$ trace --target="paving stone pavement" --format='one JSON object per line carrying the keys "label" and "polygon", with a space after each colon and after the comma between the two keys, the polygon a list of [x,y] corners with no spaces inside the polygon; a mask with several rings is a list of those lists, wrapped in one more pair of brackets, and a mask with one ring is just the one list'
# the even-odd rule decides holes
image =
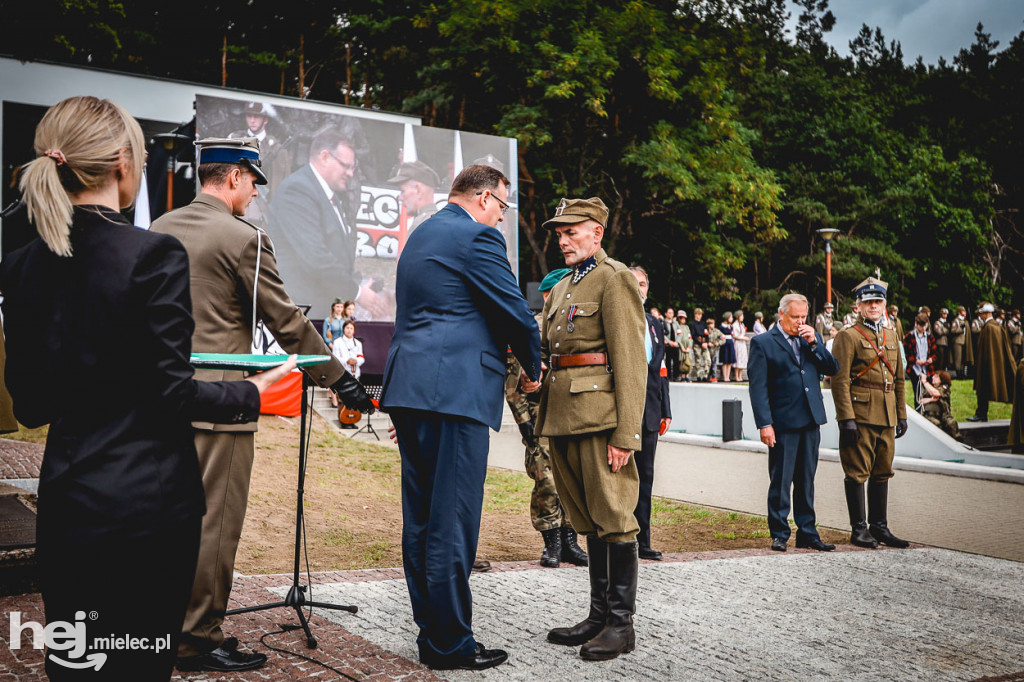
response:
{"label": "paving stone pavement", "polygon": [[[775,555],[641,565],[636,623],[638,649],[611,662],[582,662],[576,648],[549,645],[544,638],[550,626],[573,624],[584,616],[588,587],[586,569],[532,570],[473,575],[474,630],[486,646],[508,649],[510,662],[483,673],[448,671],[435,673],[449,680],[534,680],[539,679],[650,680],[970,680],[985,676],[1020,675],[1024,666],[1024,564],[938,549],[914,549]],[[415,630],[403,579],[329,584],[316,587],[317,600],[359,605],[359,614],[326,612],[318,614],[384,650],[416,661]]]}

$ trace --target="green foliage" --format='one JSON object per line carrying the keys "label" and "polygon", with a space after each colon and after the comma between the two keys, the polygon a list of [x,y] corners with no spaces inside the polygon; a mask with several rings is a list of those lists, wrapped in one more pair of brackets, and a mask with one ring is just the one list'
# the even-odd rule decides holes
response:
{"label": "green foliage", "polygon": [[[453,0],[447,3],[371,0],[297,0],[284,4],[255,0],[183,0],[166,9],[104,0],[43,0],[38,18],[0,23],[0,44],[14,56],[56,59],[294,95],[418,114],[426,124],[517,137],[522,267],[525,279],[537,279],[561,262],[555,243],[541,225],[562,196],[601,196],[612,209],[604,245],[615,258],[643,263],[651,275],[651,302],[658,305],[770,306],[784,290],[802,290],[816,303],[825,298],[824,255],[816,230],[835,227],[832,297],[842,302],[853,285],[877,269],[903,304],[966,303],[987,297],[1010,304],[1024,275],[1024,231],[1017,226],[1024,194],[1024,131],[1018,103],[1024,99],[1024,32],[1003,48],[979,25],[972,45],[936,65],[905,64],[902,48],[876,28],[863,25],[843,59],[823,41],[836,22],[827,0],[704,0],[682,3],[657,0]],[[3,17],[18,12],[12,0],[0,0]],[[791,35],[786,27],[793,5],[798,20]]]}

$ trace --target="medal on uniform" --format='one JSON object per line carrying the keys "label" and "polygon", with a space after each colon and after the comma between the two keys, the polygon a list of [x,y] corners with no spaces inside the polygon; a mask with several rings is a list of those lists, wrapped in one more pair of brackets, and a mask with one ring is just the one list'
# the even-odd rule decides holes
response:
{"label": "medal on uniform", "polygon": [[578,309],[578,305],[572,305],[569,307],[568,316],[567,331],[571,333],[574,331],[574,324],[573,319]]}

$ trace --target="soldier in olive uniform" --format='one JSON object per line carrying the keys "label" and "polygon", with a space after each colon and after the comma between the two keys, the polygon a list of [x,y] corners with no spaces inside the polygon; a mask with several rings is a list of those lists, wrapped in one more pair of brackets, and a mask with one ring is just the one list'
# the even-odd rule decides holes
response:
{"label": "soldier in olive uniform", "polygon": [[949,312],[947,308],[940,308],[939,317],[933,324],[933,333],[935,338],[938,355],[936,369],[941,370],[947,369],[949,365],[949,329],[948,316]]}
{"label": "soldier in olive uniform", "polygon": [[543,311],[542,354],[549,368],[543,386],[536,433],[548,437],[556,485],[563,505],[574,528],[586,535],[590,564],[591,603],[589,617],[573,627],[551,629],[547,640],[564,645],[583,645],[579,655],[588,660],[605,660],[633,650],[636,641],[633,628],[638,568],[637,522],[633,514],[639,495],[639,476],[633,453],[641,448],[641,426],[646,394],[645,319],[637,280],[625,265],[608,257],[600,245],[609,212],[600,198],[562,200],[545,227],[556,231],[560,248],[572,272],[555,285]]}
{"label": "soldier in olive uniform", "polygon": [[1010,313],[1004,327],[1009,337],[1013,353],[1013,357],[1016,362],[1020,362],[1022,355],[1022,344],[1024,344],[1024,326],[1022,326],[1021,315],[1020,310],[1014,309]]}
{"label": "soldier in olive uniform", "polygon": [[[840,367],[832,379],[832,391],[840,437],[840,457],[845,475],[845,489],[852,531],[851,541],[854,545],[874,548],[881,544],[904,548],[910,544],[893,535],[887,527],[887,503],[888,481],[893,475],[894,439],[903,436],[907,429],[904,383],[905,373],[899,350],[900,342],[894,331],[885,326],[883,319],[887,284],[870,276],[855,288],[860,314],[856,324],[839,332],[833,343],[832,352]],[[867,481],[868,510],[865,516],[864,485]]]}
{"label": "soldier in olive uniform", "polygon": [[969,338],[968,334],[969,326],[966,316],[966,310],[963,306],[959,306],[957,313],[957,317],[950,322],[951,361],[955,376],[963,379],[966,355],[965,350]]}
{"label": "soldier in olive uniform", "polygon": [[814,326],[815,330],[823,339],[827,339],[829,335],[829,331],[832,327],[833,323],[833,315],[834,307],[831,302],[826,302],[822,313],[819,313],[816,317]]}
{"label": "soldier in olive uniform", "polygon": [[[526,393],[520,390],[521,365],[510,350],[507,355],[505,389],[506,401],[519,428],[525,448],[525,470],[534,482],[531,498],[531,521],[535,529],[541,533],[546,545],[539,562],[546,567],[558,567],[562,560],[582,567],[588,564],[587,556],[578,545],[576,533],[567,522],[556,490],[551,468],[550,456],[545,445],[535,433],[539,397],[537,393]],[[564,268],[549,272],[541,282],[538,289],[546,302],[550,289],[571,270]],[[542,323],[538,314],[538,326]]]}

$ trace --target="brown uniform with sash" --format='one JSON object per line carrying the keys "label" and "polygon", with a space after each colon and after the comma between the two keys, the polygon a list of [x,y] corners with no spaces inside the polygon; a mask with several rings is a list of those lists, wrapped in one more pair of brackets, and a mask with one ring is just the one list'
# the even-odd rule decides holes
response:
{"label": "brown uniform with sash", "polygon": [[879,320],[879,333],[874,332],[859,318],[856,324],[839,332],[833,343],[832,353],[838,362],[840,368],[832,378],[832,394],[835,405],[837,422],[854,419],[858,424],[858,439],[854,445],[840,447],[840,458],[847,480],[862,483],[868,480],[883,481],[893,477],[894,438],[897,419],[907,419],[904,386],[905,374],[899,350],[899,339],[894,330],[884,327]]}
{"label": "brown uniform with sash", "polygon": [[634,458],[614,474],[608,463],[608,445],[635,451],[641,448],[641,424],[644,410],[647,372],[644,348],[644,313],[636,279],[624,264],[608,257],[603,248],[594,255],[596,266],[575,283],[573,273],[563,278],[552,290],[543,310],[542,355],[549,369],[544,377],[536,433],[549,438],[556,488],[572,526],[580,533],[595,533],[607,543],[633,542],[639,529],[633,513],[639,494],[639,478]]}
{"label": "brown uniform with sash", "polygon": [[[326,346],[319,332],[294,304],[283,287],[270,239],[252,224],[233,216],[224,201],[202,192],[189,205],[166,214],[155,221],[150,230],[174,235],[184,244],[189,256],[195,330],[192,343],[192,352],[249,353],[252,345],[253,321],[253,288],[256,281],[257,253],[260,260],[255,312],[287,353],[331,355],[330,361],[306,369],[309,375],[320,387],[329,387],[344,374],[343,367]],[[193,423],[206,498],[206,505],[198,565],[178,656],[198,656],[219,647],[225,638],[221,628],[233,578],[233,565],[245,515],[254,453],[255,422],[244,424]],[[195,377],[202,380],[235,380],[243,378],[243,372],[223,370],[197,370]]]}

